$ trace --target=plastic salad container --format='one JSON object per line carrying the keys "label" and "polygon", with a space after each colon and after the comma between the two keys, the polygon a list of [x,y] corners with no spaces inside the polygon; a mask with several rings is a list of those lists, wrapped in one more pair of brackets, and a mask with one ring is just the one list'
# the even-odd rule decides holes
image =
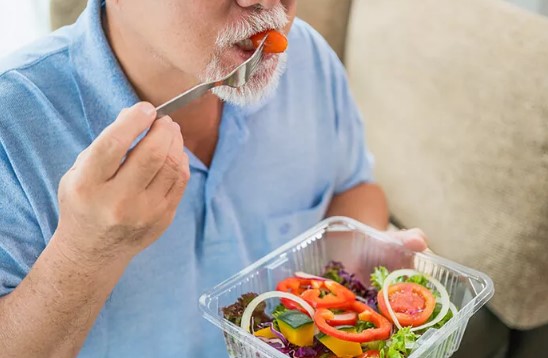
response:
{"label": "plastic salad container", "polygon": [[[274,251],[202,295],[200,299],[200,308],[205,318],[224,331],[228,355],[232,357],[250,357],[287,358],[287,356],[223,318],[221,309],[235,302],[242,294],[250,292],[261,293],[274,290],[278,282],[298,271],[319,275],[326,264],[332,260],[342,262],[348,272],[355,273],[357,278],[365,282],[369,282],[369,275],[375,266],[383,265],[390,270],[402,268],[411,268],[437,279],[447,288],[451,302],[458,308],[458,313],[440,329],[430,329],[418,339],[415,350],[411,353],[410,358],[427,357],[450,357],[458,348],[470,317],[480,309],[494,294],[493,281],[486,275],[430,253],[416,253],[405,248],[398,242],[383,234],[352,219],[341,217],[333,217],[325,220],[303,234]],[[277,305],[276,299],[267,302],[267,313]]]}

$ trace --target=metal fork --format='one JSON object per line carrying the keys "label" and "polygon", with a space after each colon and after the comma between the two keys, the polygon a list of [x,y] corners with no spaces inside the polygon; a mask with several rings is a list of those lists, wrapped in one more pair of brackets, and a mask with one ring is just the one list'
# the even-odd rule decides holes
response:
{"label": "metal fork", "polygon": [[234,88],[238,88],[246,84],[255,71],[263,56],[263,49],[268,36],[266,35],[252,56],[224,78],[217,81],[200,84],[181,94],[156,108],[157,112],[157,119],[170,114],[174,112],[198,98],[202,96],[210,90],[216,87],[226,85]]}

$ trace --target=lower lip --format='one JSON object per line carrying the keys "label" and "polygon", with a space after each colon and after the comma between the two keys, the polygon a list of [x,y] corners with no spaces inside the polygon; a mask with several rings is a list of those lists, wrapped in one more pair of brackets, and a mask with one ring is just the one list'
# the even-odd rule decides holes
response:
{"label": "lower lip", "polygon": [[[245,50],[241,48],[236,45],[233,45],[230,49],[230,51],[235,54],[234,55],[239,57],[242,61],[246,61],[247,60],[254,54],[255,50]],[[274,56],[274,54],[271,54],[263,53],[263,60],[269,59],[270,58]]]}

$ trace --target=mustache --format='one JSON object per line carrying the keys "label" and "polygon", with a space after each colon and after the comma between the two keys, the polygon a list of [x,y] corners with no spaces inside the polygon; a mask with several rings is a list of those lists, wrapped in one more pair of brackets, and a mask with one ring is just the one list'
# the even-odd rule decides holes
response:
{"label": "mustache", "polygon": [[227,25],[219,34],[216,41],[216,46],[219,48],[223,48],[231,46],[238,42],[247,39],[257,33],[272,29],[283,29],[289,22],[289,18],[283,5],[279,3],[273,8],[268,10],[264,9],[257,9],[252,13],[234,23]]}

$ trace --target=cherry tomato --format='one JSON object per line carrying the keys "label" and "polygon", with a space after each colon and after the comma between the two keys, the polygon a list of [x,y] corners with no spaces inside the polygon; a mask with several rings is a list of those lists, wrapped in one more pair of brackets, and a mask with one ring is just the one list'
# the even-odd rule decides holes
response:
{"label": "cherry tomato", "polygon": [[264,37],[268,35],[268,38],[265,43],[263,50],[264,53],[282,53],[287,49],[288,45],[288,41],[285,35],[279,31],[273,30],[268,30],[254,35],[250,38],[255,48],[258,48]]}

